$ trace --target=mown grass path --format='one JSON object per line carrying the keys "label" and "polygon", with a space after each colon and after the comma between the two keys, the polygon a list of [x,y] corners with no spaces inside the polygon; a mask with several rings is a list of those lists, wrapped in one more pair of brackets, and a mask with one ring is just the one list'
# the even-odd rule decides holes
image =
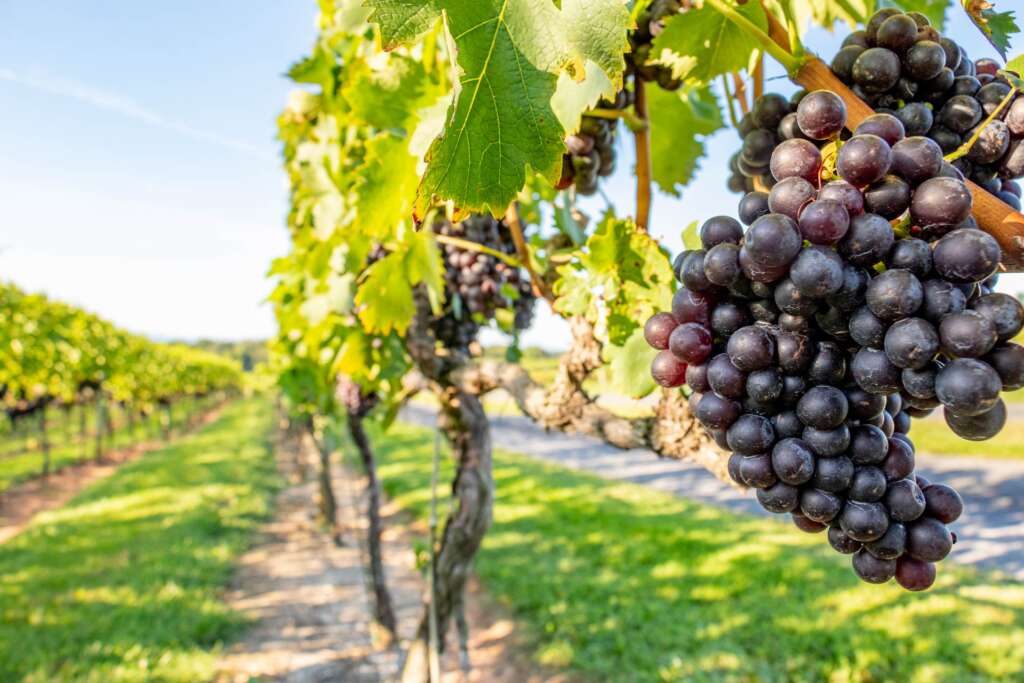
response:
{"label": "mown grass path", "polygon": [[25,532],[0,547],[0,681],[202,681],[211,678],[220,644],[237,634],[246,624],[219,599],[233,569],[233,561],[244,550],[260,522],[268,516],[273,493],[280,485],[268,439],[272,421],[270,402],[254,398],[230,405],[216,422],[170,446],[127,465],[107,479],[85,490],[65,507],[39,515]]}
{"label": "mown grass path", "polygon": [[[537,659],[548,664],[565,666],[583,674],[584,680],[637,681],[898,681],[902,682],[1024,680],[1024,584],[945,562],[936,586],[927,593],[909,594],[893,584],[878,586],[861,583],[849,568],[849,558],[833,552],[821,535],[807,535],[791,527],[622,481],[612,481],[547,463],[503,449],[521,450],[544,438],[501,427],[494,427],[496,488],[495,521],[477,561],[477,570],[489,593],[507,605],[531,632]],[[428,510],[433,435],[430,429],[400,423],[375,440],[383,483],[392,499],[424,518]],[[440,488],[442,510],[447,507],[447,490]]]}

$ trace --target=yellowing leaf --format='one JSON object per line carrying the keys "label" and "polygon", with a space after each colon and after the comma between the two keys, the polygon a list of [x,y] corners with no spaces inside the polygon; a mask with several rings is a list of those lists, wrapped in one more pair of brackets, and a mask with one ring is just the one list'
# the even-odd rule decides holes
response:
{"label": "yellowing leaf", "polygon": [[[655,60],[671,66],[675,77],[698,83],[706,84],[719,75],[744,68],[758,45],[746,32],[709,5],[677,14],[666,21],[664,29],[654,40],[651,55]],[[767,30],[767,20],[759,2],[751,1],[734,8],[762,30]]]}

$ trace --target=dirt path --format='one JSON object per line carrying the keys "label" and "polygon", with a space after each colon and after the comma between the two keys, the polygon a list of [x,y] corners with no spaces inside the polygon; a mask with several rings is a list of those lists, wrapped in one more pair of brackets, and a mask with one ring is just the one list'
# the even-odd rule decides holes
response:
{"label": "dirt path", "polygon": [[[279,448],[279,463],[292,482],[278,497],[275,519],[266,525],[260,542],[240,559],[240,569],[226,598],[230,605],[257,621],[246,637],[223,655],[217,680],[221,683],[242,683],[255,679],[307,683],[334,681],[369,683],[393,680],[399,668],[399,653],[375,646],[362,543],[363,480],[339,468],[333,481],[343,527],[343,545],[337,547],[316,523],[313,513],[316,489],[315,480],[302,481],[295,460]],[[521,653],[514,625],[487,598],[475,581],[468,601],[470,632],[469,654],[473,667],[469,677],[462,676],[453,650],[444,660],[445,681],[516,683],[565,680],[531,665]],[[415,568],[413,548],[415,530],[393,505],[382,509],[385,532],[383,538],[384,562],[403,644],[414,634],[421,614],[422,577]]]}
{"label": "dirt path", "polygon": [[[492,438],[496,446],[575,469],[588,471],[607,479],[634,482],[678,496],[752,514],[777,517],[763,510],[754,497],[722,482],[696,464],[660,458],[648,450],[622,451],[593,438],[545,431],[526,418],[519,416],[491,417]],[[965,513],[951,528],[958,533],[958,543],[949,558],[959,563],[984,567],[1004,572],[1024,581],[1024,461],[917,455],[917,471],[931,481],[946,483],[956,488],[965,500]],[[409,404],[401,413],[401,418],[413,424],[433,427],[435,419],[433,408]]]}
{"label": "dirt path", "polygon": [[[10,487],[0,494],[0,543],[4,543],[22,532],[38,513],[61,507],[83,489],[111,475],[124,465],[151,451],[167,446],[169,442],[156,440],[143,442],[132,446],[107,452],[101,461],[90,460],[66,466],[45,477],[38,477]],[[196,427],[181,435],[186,435],[219,417],[223,409],[223,405],[213,409],[201,417]]]}

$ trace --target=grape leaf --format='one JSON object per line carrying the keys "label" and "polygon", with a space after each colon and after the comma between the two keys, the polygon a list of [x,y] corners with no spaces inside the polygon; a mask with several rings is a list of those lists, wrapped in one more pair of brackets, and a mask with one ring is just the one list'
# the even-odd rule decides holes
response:
{"label": "grape leaf", "polygon": [[417,110],[426,105],[437,96],[436,90],[428,80],[422,63],[405,56],[389,55],[385,63],[373,67],[365,62],[355,62],[349,66],[342,94],[349,106],[352,117],[357,122],[379,129],[407,129],[417,115]]}
{"label": "grape leaf", "polygon": [[385,49],[390,50],[402,45],[413,43],[431,28],[440,13],[439,1],[433,0],[367,0],[363,6],[372,9],[368,20],[379,25],[381,36]]}
{"label": "grape leaf", "polygon": [[[852,27],[865,22],[866,18],[873,12],[875,4],[873,0],[791,0],[791,6],[797,25],[801,30],[801,38],[806,32],[806,28],[810,25],[816,25],[831,31],[837,21],[841,21]],[[766,3],[773,14],[783,20],[785,15],[778,1]]]}
{"label": "grape leaf", "polygon": [[972,21],[1004,59],[1007,59],[1007,50],[1010,45],[1010,36],[1020,32],[1020,28],[1015,21],[1014,10],[1000,12],[996,10],[994,4],[985,0],[962,0],[962,4],[968,15]]}
{"label": "grape leaf", "polygon": [[360,310],[358,314],[365,330],[370,333],[387,334],[393,331],[403,335],[410,323],[414,312],[413,288],[421,283],[426,286],[432,307],[437,312],[444,287],[443,264],[432,235],[429,231],[415,232],[408,229],[397,249],[372,265],[366,270],[356,294],[355,301]]}
{"label": "grape leaf", "polygon": [[566,134],[572,134],[578,131],[581,121],[581,114],[595,106],[602,97],[613,98],[616,90],[608,77],[595,62],[588,61],[586,65],[586,77],[581,81],[577,81],[567,72],[562,72],[558,77],[555,91],[551,101],[551,105]]}
{"label": "grape leaf", "polygon": [[694,220],[684,228],[681,234],[681,240],[685,249],[690,250],[697,250],[702,249],[702,244],[699,231],[699,221]]}
{"label": "grape leaf", "polygon": [[925,15],[937,29],[941,31],[945,23],[945,17],[948,0],[883,0],[879,3],[879,7],[893,7],[901,10],[905,12],[919,12]]}
{"label": "grape leaf", "polygon": [[[709,5],[674,15],[665,22],[665,27],[653,42],[651,54],[655,61],[670,66],[675,77],[697,83],[710,83],[716,76],[744,68],[758,45],[745,31]],[[767,19],[759,2],[748,2],[734,8],[762,30],[767,30]]]}
{"label": "grape leaf", "polygon": [[393,234],[402,222],[411,220],[412,206],[418,181],[416,170],[417,160],[409,151],[407,139],[383,133],[367,142],[365,162],[360,173],[361,178],[355,188],[355,215],[352,227],[357,233],[382,242]]}
{"label": "grape leaf", "polygon": [[645,340],[642,327],[637,327],[621,347],[605,346],[602,351],[608,364],[608,376],[613,390],[633,398],[641,398],[651,393],[656,387],[650,372],[650,367],[656,353]]}
{"label": "grape leaf", "polygon": [[716,97],[708,87],[684,87],[672,93],[655,87],[648,90],[651,136],[651,151],[652,177],[662,191],[675,196],[680,196],[680,186],[685,185],[692,179],[705,152],[704,142],[701,136],[709,135],[724,126]]}
{"label": "grape leaf", "polygon": [[622,76],[625,68],[624,53],[629,50],[627,29],[632,22],[624,0],[562,0],[559,24],[565,27],[569,55],[574,63],[572,68],[579,81],[583,79],[587,62],[594,62],[611,81],[611,90],[606,94],[610,99],[622,86]]}
{"label": "grape leaf", "polygon": [[1019,90],[1024,91],[1024,79],[1020,78],[1024,75],[1024,53],[1009,61],[1004,69],[1000,70],[1000,73],[1009,80],[1011,85]]}

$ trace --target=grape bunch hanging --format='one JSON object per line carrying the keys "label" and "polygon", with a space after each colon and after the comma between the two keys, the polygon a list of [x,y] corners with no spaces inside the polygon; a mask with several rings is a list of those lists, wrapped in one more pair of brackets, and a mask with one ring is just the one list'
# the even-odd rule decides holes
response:
{"label": "grape bunch hanging", "polygon": [[1011,91],[1010,83],[998,73],[999,63],[987,58],[972,61],[965,50],[950,37],[939,34],[924,15],[916,12],[904,13],[892,8],[884,8],[874,14],[863,29],[849,35],[830,64],[833,73],[852,88],[855,93],[878,111],[894,114],[901,120],[908,136],[926,136],[938,143],[944,154],[951,154],[979,132],[979,136],[966,155],[953,162],[963,175],[1019,211],[1021,190],[1015,179],[1024,175],[1024,99],[1018,96],[1000,110],[996,118],[982,128],[986,119],[997,110]]}
{"label": "grape bunch hanging", "polygon": [[[449,243],[441,245],[445,268],[446,303],[444,313],[433,321],[433,329],[436,337],[445,347],[466,351],[475,339],[481,325],[494,318],[500,309],[510,309],[513,314],[512,326],[518,331],[528,328],[532,318],[535,299],[530,281],[520,270],[491,254]],[[516,253],[515,245],[508,227],[488,214],[475,214],[463,221],[454,224],[442,217],[435,221],[433,228],[436,234],[468,241],[510,256]]]}
{"label": "grape bunch hanging", "polygon": [[906,136],[901,121],[891,114],[877,114],[864,121],[828,162],[815,142],[837,140],[847,120],[844,102],[833,92],[815,91],[801,98],[794,115],[800,135],[782,142],[772,153],[768,164],[775,183],[770,192],[750,192],[739,201],[739,220],[724,215],[711,218],[699,229],[703,249],[683,252],[673,265],[683,286],[674,296],[671,312],[656,313],[645,325],[646,340],[657,351],[651,374],[662,387],[689,385],[691,410],[714,440],[731,453],[728,470],[735,481],[757,489],[757,498],[768,511],[791,514],[795,525],[808,532],[826,531],[834,549],[851,555],[856,575],[875,584],[894,578],[908,590],[922,590],[934,583],[936,563],[949,553],[956,538],[946,527],[962,513],[962,500],[952,488],[915,476],[911,421],[941,406],[948,426],[963,438],[979,440],[996,435],[1006,421],[1006,409],[999,393],[1024,386],[1024,348],[1010,341],[1024,327],[1024,309],[1015,298],[991,291],[1002,256],[997,242],[973,223],[971,196],[958,170],[944,160],[938,144],[924,136]]}
{"label": "grape bunch hanging", "polygon": [[[600,178],[609,176],[615,171],[616,155],[615,143],[618,126],[618,118],[607,118],[583,114],[578,132],[565,138],[567,153],[563,155],[563,166],[561,179],[555,188],[564,189],[573,184],[579,194],[589,196],[597,192]],[[601,100],[597,106],[604,110],[623,110],[633,105],[633,93],[625,88],[618,92],[614,101]]]}

